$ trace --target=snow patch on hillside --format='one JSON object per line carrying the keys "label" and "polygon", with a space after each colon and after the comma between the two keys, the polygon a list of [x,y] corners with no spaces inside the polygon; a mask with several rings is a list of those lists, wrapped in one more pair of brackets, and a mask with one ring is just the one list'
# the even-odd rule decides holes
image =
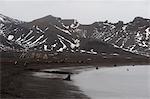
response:
{"label": "snow patch on hillside", "polygon": [[67,47],[63,41],[62,42],[62,38],[58,37],[60,38],[58,38],[61,44],[62,44],[62,48],[60,48],[56,51],[59,52],[63,52],[63,50],[67,48]]}
{"label": "snow patch on hillside", "polygon": [[[70,43],[70,46],[71,48],[74,49],[75,47],[79,47],[80,46],[80,40],[77,39],[73,39],[74,43],[71,42],[71,41],[69,41],[69,40],[59,35],[56,35],[67,42]],[[75,43],[75,44],[74,44]]]}
{"label": "snow patch on hillside", "polygon": [[14,35],[9,35],[7,39],[10,40],[12,40],[14,37]]}
{"label": "snow patch on hillside", "polygon": [[71,35],[71,33],[67,30],[62,29],[59,27],[55,25],[54,26],[54,27],[62,31],[63,32],[68,34]]}
{"label": "snow patch on hillside", "polygon": [[149,27],[145,30],[146,34],[146,40],[150,38],[150,27]]}

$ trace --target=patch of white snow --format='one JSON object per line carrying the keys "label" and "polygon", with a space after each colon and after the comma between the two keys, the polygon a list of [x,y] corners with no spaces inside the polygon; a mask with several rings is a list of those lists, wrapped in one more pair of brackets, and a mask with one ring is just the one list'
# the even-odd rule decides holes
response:
{"label": "patch of white snow", "polygon": [[9,35],[7,39],[10,40],[12,40],[14,37],[14,35]]}

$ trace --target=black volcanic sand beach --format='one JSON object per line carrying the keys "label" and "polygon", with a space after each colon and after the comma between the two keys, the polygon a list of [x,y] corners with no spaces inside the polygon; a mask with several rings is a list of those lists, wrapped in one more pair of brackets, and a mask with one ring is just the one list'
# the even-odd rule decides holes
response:
{"label": "black volcanic sand beach", "polygon": [[39,72],[39,70],[46,69],[59,69],[63,67],[71,68],[63,72],[52,72],[54,73],[58,73],[62,74],[66,72],[66,74],[71,72],[72,73],[79,73],[75,71],[78,69],[79,70],[84,69],[84,70],[88,68],[88,66],[94,67],[97,66],[114,66],[132,64],[140,64],[138,63],[145,64],[149,64],[149,62],[143,62],[143,63],[138,60],[135,61],[137,62],[132,61],[127,63],[128,62],[122,62],[118,61],[118,64],[116,61],[118,60],[112,61],[110,61],[98,63],[99,65],[94,64],[92,65],[84,63],[77,64],[61,63],[62,64],[55,63],[57,64],[40,63],[38,62],[25,64],[21,62],[21,61],[15,64],[15,63],[16,62],[11,60],[10,63],[7,58],[7,61],[2,61],[2,59],[0,64],[1,70],[0,69],[1,76],[1,94],[0,94],[2,99],[26,99],[30,98],[31,99],[35,98],[38,99],[89,99],[89,97],[83,94],[83,93],[78,87],[73,85],[73,81],[66,81],[62,79],[58,78],[43,78],[37,77],[32,75],[33,72]]}
{"label": "black volcanic sand beach", "polygon": [[1,65],[1,98],[4,99],[17,99],[15,98],[23,99],[31,98],[30,99],[36,98],[41,99],[89,99],[88,97],[81,93],[83,92],[77,87],[72,84],[72,81],[66,81],[61,79],[41,78],[33,76],[32,75],[31,73],[34,71],[30,70],[25,70],[24,68],[20,68],[20,65],[10,65],[6,64],[8,65]]}

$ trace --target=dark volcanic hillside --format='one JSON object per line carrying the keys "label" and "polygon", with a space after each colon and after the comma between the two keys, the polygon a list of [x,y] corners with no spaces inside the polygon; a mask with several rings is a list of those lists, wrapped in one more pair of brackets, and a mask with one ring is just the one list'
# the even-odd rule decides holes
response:
{"label": "dark volcanic hillside", "polygon": [[[47,52],[51,54],[56,55],[60,53],[64,54],[69,55],[69,53],[74,56],[77,55],[77,56],[84,55],[97,55],[104,58],[111,57],[122,57],[126,58],[135,57],[144,57],[140,55],[143,55],[149,56],[150,54],[150,20],[139,17],[135,18],[132,22],[125,24],[121,21],[117,23],[100,22],[96,22],[92,24],[88,25],[83,25],[73,19],[62,19],[58,17],[51,16],[51,15],[35,20],[31,22],[24,22],[4,16],[5,15],[0,14],[0,34],[1,38],[0,49],[2,51],[10,51],[10,50],[18,52],[28,52],[32,51],[36,52],[40,51]],[[137,54],[132,54],[135,53]]]}
{"label": "dark volcanic hillside", "polygon": [[104,22],[96,22],[88,26],[84,26],[84,25],[79,26],[80,31],[84,31],[85,33],[84,37],[96,39],[107,43],[110,44],[115,45],[113,46],[118,47],[124,50],[139,54],[143,55],[150,56],[150,19],[145,19],[141,17],[136,17],[133,21],[125,24],[121,21],[120,21],[117,23],[109,23],[108,21]]}

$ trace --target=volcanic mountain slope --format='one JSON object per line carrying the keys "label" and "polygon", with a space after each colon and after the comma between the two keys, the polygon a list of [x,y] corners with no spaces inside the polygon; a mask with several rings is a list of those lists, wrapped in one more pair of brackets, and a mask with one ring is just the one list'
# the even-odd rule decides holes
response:
{"label": "volcanic mountain slope", "polygon": [[11,40],[14,36],[10,34],[15,34],[15,30],[16,31],[18,30],[16,28],[21,26],[18,25],[24,22],[11,18],[10,18],[1,14],[0,15],[0,39],[1,37],[0,42],[1,42],[0,45],[0,49],[3,50],[11,50],[17,48],[15,47],[19,48],[19,46],[17,43],[16,45],[14,41],[11,41]]}
{"label": "volcanic mountain slope", "polygon": [[141,17],[136,17],[133,21],[125,24],[124,25],[123,21],[119,21],[118,23],[109,23],[108,21],[102,22],[96,22],[92,24],[87,26],[83,25],[79,26],[80,32],[81,30],[84,36],[84,37],[96,39],[107,43],[110,44],[114,45],[115,47],[122,48],[124,50],[139,54],[143,55],[150,56],[150,19],[145,19]]}
{"label": "volcanic mountain slope", "polygon": [[[150,45],[149,36],[149,19],[137,18],[132,22],[125,24],[119,22],[115,24],[110,23],[106,22],[97,22],[90,25],[83,25],[73,19],[62,19],[58,17],[51,16],[51,15],[35,20],[31,22],[26,22],[18,21],[18,20],[7,17],[1,14],[0,17],[0,29],[1,43],[0,45],[1,51],[13,50],[16,51],[46,51],[52,53],[67,53],[88,54],[106,56],[127,56],[125,57],[132,56],[138,56],[134,54],[131,53],[137,52],[139,54],[149,55]],[[140,39],[138,43],[137,41],[141,36],[142,34],[143,39]],[[128,46],[133,46],[132,49]],[[143,23],[143,20],[145,20],[145,23]],[[145,44],[143,45],[139,46],[141,45],[139,44]],[[140,37],[137,37],[137,35],[140,36]],[[135,21],[139,21],[138,23]],[[131,42],[133,43],[129,43],[129,41]],[[126,39],[129,38],[130,36],[130,39]],[[135,46],[140,45],[137,47]]]}
{"label": "volcanic mountain slope", "polygon": [[[46,17],[30,22],[27,23],[27,22],[17,24],[13,21],[8,23],[8,22],[1,21],[1,36],[7,40],[6,42],[10,43],[12,42],[16,44],[20,45],[20,48],[28,50],[31,49],[39,50],[39,49],[47,51],[51,51],[55,49],[58,49],[56,50],[57,52],[61,51],[61,52],[66,49],[67,49],[67,44],[69,48],[74,49],[75,47],[79,47],[79,41],[76,36],[77,35],[73,35],[70,33],[74,30],[73,29],[77,27],[78,23],[74,20],[62,20],[59,18],[58,18],[51,16],[46,16]],[[0,42],[4,45],[6,45],[7,44],[3,44],[3,40]],[[67,28],[69,29],[66,29]]]}

